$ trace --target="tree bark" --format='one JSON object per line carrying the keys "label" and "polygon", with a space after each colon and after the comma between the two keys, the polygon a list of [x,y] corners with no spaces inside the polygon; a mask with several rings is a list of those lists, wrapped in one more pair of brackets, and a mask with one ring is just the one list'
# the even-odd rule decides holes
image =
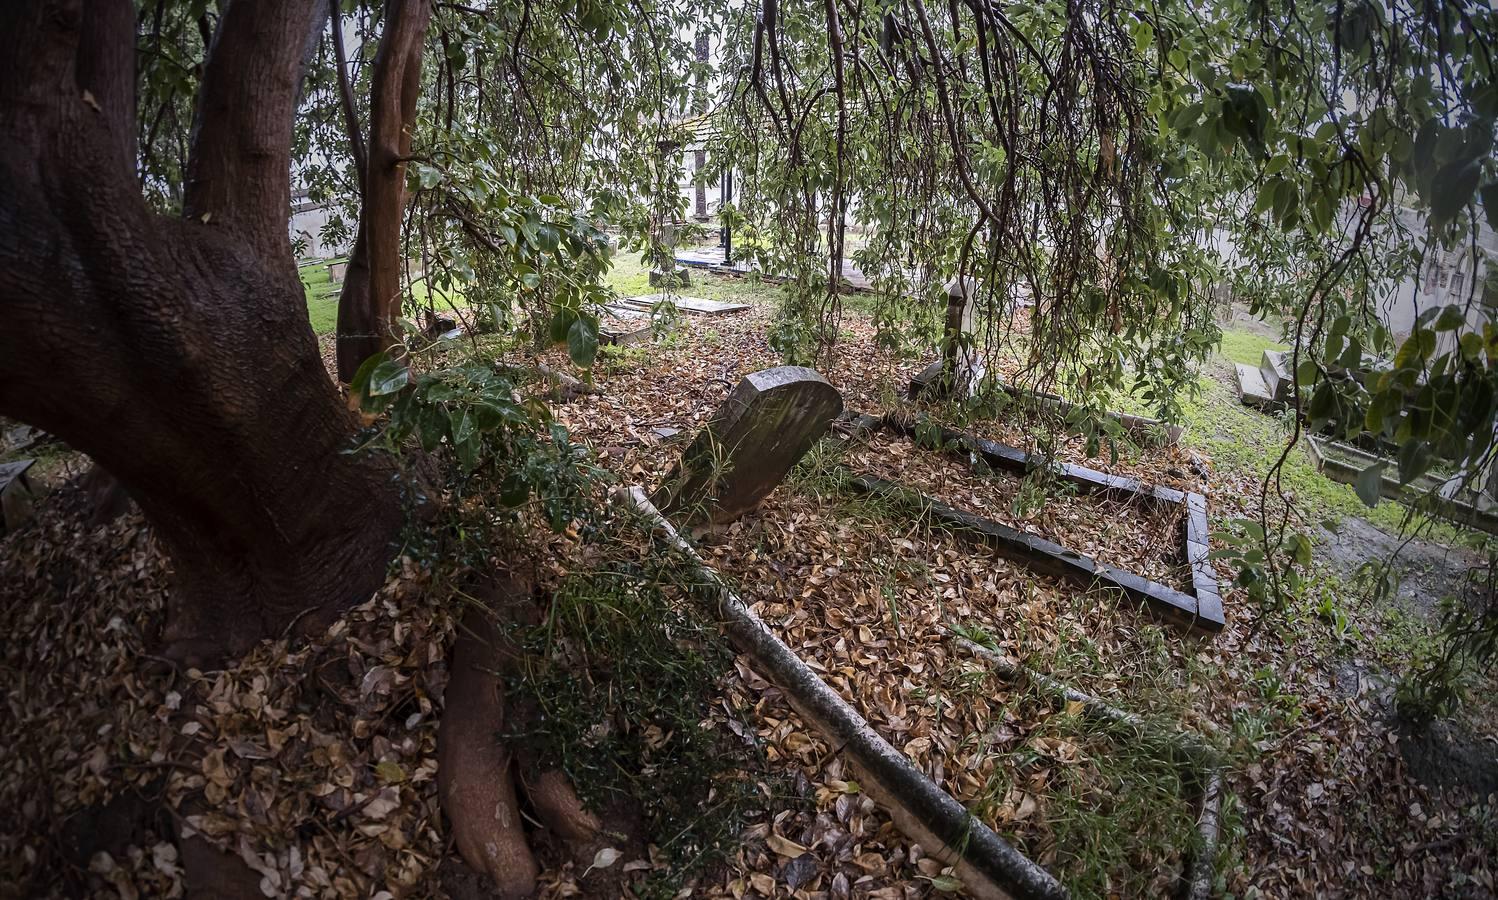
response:
{"label": "tree bark", "polygon": [[340,295],[337,330],[337,353],[339,380],[350,382],[364,360],[394,344],[392,324],[398,311],[402,257],[400,231],[406,197],[405,174],[420,87],[422,49],[431,9],[430,0],[390,0],[380,44],[373,64],[367,166],[361,185],[363,204],[359,227]]}
{"label": "tree bark", "polygon": [[258,639],[299,624],[304,630],[323,626],[337,610],[365,599],[382,583],[402,517],[396,466],[387,456],[349,452],[357,427],[322,365],[288,239],[290,138],[299,66],[315,0],[233,0],[225,11],[205,74],[184,220],[164,218],[149,211],[121,145],[135,131],[133,93],[117,86],[133,80],[133,21],[128,0],[33,0],[0,5],[0,131],[9,136],[0,156],[0,412],[47,430],[95,458],[136,499],[172,560],[175,580],[165,637],[169,655],[192,662],[241,652]]}

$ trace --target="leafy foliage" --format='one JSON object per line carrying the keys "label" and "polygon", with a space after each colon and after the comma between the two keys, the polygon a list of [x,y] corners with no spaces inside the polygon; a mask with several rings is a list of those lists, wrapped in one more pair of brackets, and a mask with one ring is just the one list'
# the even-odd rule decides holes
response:
{"label": "leafy foliage", "polygon": [[572,444],[564,427],[551,421],[547,406],[537,399],[521,399],[514,382],[487,363],[468,362],[424,372],[414,372],[404,363],[383,353],[371,357],[360,368],[350,388],[350,400],[372,424],[381,412],[389,415],[365,444],[398,451],[409,439],[428,453],[443,453],[468,477],[480,473],[499,485],[498,499],[511,509],[534,503],[544,521],[555,531],[561,531],[584,514],[591,499],[589,488],[593,476],[586,449]]}
{"label": "leafy foliage", "polygon": [[520,700],[539,709],[516,736],[562,766],[593,808],[608,809],[621,803],[637,808],[662,857],[673,861],[670,882],[648,882],[641,895],[671,897],[681,889],[680,881],[740,848],[743,818],[758,800],[756,784],[745,776],[763,767],[753,747],[725,743],[725,730],[703,726],[722,714],[701,691],[731,670],[734,654],[714,622],[698,614],[704,607],[680,597],[693,586],[680,580],[688,569],[670,554],[612,558],[607,541],[593,545],[604,556],[594,571],[574,573],[554,594],[544,621],[518,635],[525,648],[528,670],[509,687]]}

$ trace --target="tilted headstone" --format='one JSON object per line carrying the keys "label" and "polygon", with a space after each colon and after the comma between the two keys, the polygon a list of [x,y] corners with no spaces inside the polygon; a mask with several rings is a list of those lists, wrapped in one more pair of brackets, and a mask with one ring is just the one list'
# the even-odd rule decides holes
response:
{"label": "tilted headstone", "polygon": [[753,508],[781,482],[793,466],[827,430],[833,420],[843,411],[843,401],[838,391],[817,372],[800,366],[782,366],[754,373],[743,378],[687,449],[651,499],[665,515],[679,518],[682,524],[728,524]]}

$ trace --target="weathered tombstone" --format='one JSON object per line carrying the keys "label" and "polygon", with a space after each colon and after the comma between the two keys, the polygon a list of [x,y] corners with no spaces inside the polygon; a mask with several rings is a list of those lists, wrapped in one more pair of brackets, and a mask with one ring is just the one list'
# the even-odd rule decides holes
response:
{"label": "weathered tombstone", "polygon": [[963,347],[963,335],[970,335],[974,332],[976,303],[980,288],[977,279],[957,275],[948,282],[945,289],[948,299],[941,348],[942,356],[915,376],[909,384],[909,395],[911,399],[926,395],[974,394],[986,372],[985,363],[974,347]]}
{"label": "weathered tombstone", "polygon": [[840,393],[817,372],[800,366],[781,366],[747,375],[687,448],[651,500],[664,514],[682,519],[682,524],[727,524],[757,506],[822,435],[844,408]]}
{"label": "weathered tombstone", "polygon": [[683,265],[678,265],[670,272],[657,268],[651,270],[649,274],[649,286],[654,287],[678,288],[691,286],[691,277],[689,269]]}
{"label": "weathered tombstone", "polygon": [[26,473],[36,461],[29,459],[0,465],[0,527],[0,534],[13,531],[30,518],[34,493]]}
{"label": "weathered tombstone", "polygon": [[1290,371],[1290,354],[1286,351],[1265,350],[1261,358],[1260,370],[1268,389],[1268,395],[1273,401],[1282,403],[1288,401],[1293,375]]}

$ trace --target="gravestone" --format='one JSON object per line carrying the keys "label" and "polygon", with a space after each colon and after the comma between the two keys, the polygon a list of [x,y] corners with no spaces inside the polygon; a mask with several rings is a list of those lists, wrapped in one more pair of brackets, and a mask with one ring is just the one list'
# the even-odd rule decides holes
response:
{"label": "gravestone", "polygon": [[817,372],[800,366],[783,366],[757,372],[743,378],[687,449],[651,499],[658,509],[688,525],[725,525],[757,506],[822,435],[844,408],[840,393]]}
{"label": "gravestone", "polygon": [[911,400],[923,396],[973,395],[987,371],[985,363],[975,347],[962,347],[962,336],[974,334],[976,305],[980,289],[978,281],[972,277],[956,276],[945,287],[948,299],[941,348],[942,356],[913,377],[907,390]]}
{"label": "gravestone", "polygon": [[1268,396],[1275,402],[1283,403],[1288,400],[1294,374],[1290,371],[1290,355],[1288,351],[1265,350],[1261,358],[1260,370],[1268,390]]}
{"label": "gravestone", "polygon": [[649,274],[649,286],[654,287],[677,288],[689,287],[692,281],[689,269],[683,265],[679,265],[669,272],[659,268],[652,269]]}

